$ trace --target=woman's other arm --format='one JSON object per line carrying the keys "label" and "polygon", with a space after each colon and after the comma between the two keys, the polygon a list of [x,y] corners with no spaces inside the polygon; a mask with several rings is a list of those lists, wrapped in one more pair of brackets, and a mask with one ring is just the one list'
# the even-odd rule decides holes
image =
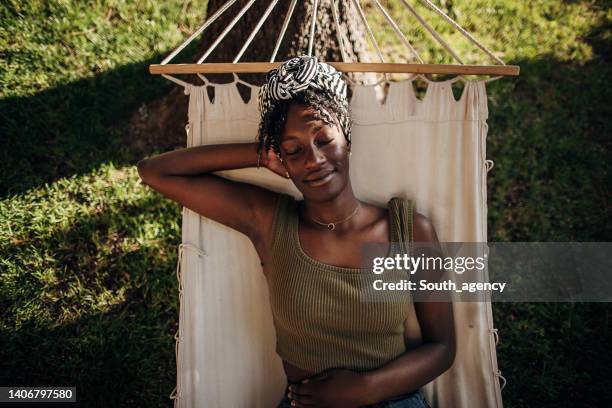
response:
{"label": "woman's other arm", "polygon": [[[432,302],[415,302],[415,309],[422,332],[422,344],[397,358],[381,368],[364,373],[369,397],[369,403],[374,403],[415,390],[430,382],[448,369],[454,361],[456,349],[452,304],[448,302]],[[427,256],[441,256],[437,235],[431,222],[424,216],[415,212],[414,221],[414,241],[425,243],[434,251]]]}

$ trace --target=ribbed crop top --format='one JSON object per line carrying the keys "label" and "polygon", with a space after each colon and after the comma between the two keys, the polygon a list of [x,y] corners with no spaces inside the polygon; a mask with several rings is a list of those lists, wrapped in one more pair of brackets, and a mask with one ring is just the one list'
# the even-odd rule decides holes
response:
{"label": "ribbed crop top", "polygon": [[[363,273],[373,273],[362,268],[350,268],[322,263],[306,254],[300,245],[298,231],[298,201],[288,194],[279,194],[274,217],[272,249],[270,263],[266,270],[272,314],[277,338],[276,351],[282,359],[299,368],[313,372],[320,372],[329,368],[343,368],[358,371],[366,371],[380,367],[406,351],[404,336],[404,322],[408,315],[411,298],[407,291],[394,291],[391,301],[381,302],[365,302],[362,297]],[[396,243],[403,245],[413,242],[412,215],[412,204],[410,200],[394,197],[388,201],[391,245],[389,256],[395,253]]]}

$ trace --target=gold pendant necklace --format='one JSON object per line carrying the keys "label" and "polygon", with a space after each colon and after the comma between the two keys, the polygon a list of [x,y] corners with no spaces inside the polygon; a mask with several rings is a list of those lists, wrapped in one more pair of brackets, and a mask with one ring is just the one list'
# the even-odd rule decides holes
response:
{"label": "gold pendant necklace", "polygon": [[344,219],[339,221],[326,223],[322,222],[319,221],[311,217],[310,217],[312,221],[313,221],[320,225],[327,227],[330,231],[335,229],[336,225],[336,224],[344,222],[351,218],[356,214],[360,207],[360,203],[359,201],[357,206],[351,215]]}

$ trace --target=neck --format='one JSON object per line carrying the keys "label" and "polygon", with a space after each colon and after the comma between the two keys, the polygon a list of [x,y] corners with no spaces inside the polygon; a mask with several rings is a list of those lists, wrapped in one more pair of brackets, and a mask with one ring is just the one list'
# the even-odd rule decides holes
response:
{"label": "neck", "polygon": [[[345,189],[339,194],[328,200],[322,201],[318,201],[310,200],[305,198],[303,204],[304,208],[302,212],[304,219],[313,224],[317,224],[313,219],[323,223],[335,223],[345,219],[353,214],[359,203],[353,192],[352,188],[349,181]],[[355,217],[338,224],[337,228],[341,229],[353,224],[357,215]]]}

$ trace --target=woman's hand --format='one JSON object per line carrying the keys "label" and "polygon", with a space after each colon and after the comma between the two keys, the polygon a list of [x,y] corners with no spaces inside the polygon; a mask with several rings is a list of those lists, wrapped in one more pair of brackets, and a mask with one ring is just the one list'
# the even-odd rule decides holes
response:
{"label": "woman's hand", "polygon": [[273,172],[285,178],[290,178],[289,174],[286,169],[281,160],[277,155],[272,148],[271,148],[266,151],[261,153],[261,157],[260,164],[267,168]]}
{"label": "woman's hand", "polygon": [[329,407],[338,408],[357,408],[361,406],[369,404],[368,397],[368,390],[365,377],[361,374],[354,371],[343,369],[330,369],[316,376],[305,380],[300,384],[292,384],[290,387],[290,397],[293,406],[299,407],[320,408],[325,408]]}

